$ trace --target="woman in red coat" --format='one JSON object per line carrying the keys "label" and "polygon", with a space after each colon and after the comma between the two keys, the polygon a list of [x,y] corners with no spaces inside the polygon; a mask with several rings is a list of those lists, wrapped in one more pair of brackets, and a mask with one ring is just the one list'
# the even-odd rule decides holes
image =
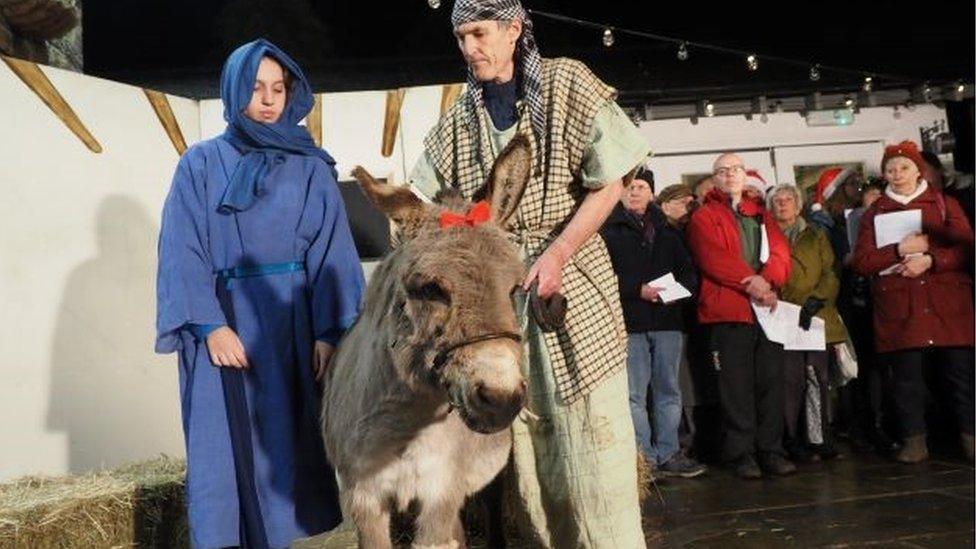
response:
{"label": "woman in red coat", "polygon": [[[921,176],[923,161],[916,145],[908,140],[886,148],[882,161],[882,171],[888,184],[884,194],[862,217],[852,265],[860,273],[871,278],[876,346],[892,367],[894,382],[894,405],[905,436],[903,449],[895,456],[901,462],[916,463],[927,459],[924,367],[939,368],[959,426],[963,447],[969,459],[973,460],[974,404],[973,372],[974,318],[972,280],[966,268],[972,258],[974,238],[973,231],[958,203],[927,183]],[[921,210],[922,231],[905,237],[900,242],[880,247],[876,245],[875,217],[906,210]],[[893,273],[881,274],[893,266]]]}

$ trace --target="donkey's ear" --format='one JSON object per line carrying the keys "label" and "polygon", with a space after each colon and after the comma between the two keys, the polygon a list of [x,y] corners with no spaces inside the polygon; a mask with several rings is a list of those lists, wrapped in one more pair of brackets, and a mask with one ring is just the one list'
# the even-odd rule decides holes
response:
{"label": "donkey's ear", "polygon": [[517,208],[530,178],[532,159],[531,147],[528,138],[521,134],[516,134],[498,157],[495,162],[485,188],[485,196],[490,200],[492,217],[497,224],[504,227]]}
{"label": "donkey's ear", "polygon": [[359,183],[366,195],[375,206],[388,217],[400,226],[407,226],[415,224],[426,216],[428,207],[407,187],[396,186],[379,182],[361,166],[356,166],[351,173]]}

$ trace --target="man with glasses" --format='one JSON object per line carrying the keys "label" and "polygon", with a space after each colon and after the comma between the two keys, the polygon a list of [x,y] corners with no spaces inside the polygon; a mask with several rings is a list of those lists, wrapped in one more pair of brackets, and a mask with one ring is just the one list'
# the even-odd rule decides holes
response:
{"label": "man with glasses", "polygon": [[776,222],[763,207],[761,200],[743,192],[746,181],[746,170],[741,157],[727,152],[717,158],[713,166],[714,188],[706,194],[703,205],[693,214],[687,232],[689,246],[702,275],[698,307],[698,320],[708,328],[713,365],[718,372],[723,438],[722,454],[741,478],[760,478],[762,474],[785,475],[795,472],[795,466],[785,458],[782,443],[784,406],[781,364],[784,352],[782,345],[770,341],[756,322],[752,306],[775,307],[778,299],[776,289],[787,282],[791,265],[788,245]]}

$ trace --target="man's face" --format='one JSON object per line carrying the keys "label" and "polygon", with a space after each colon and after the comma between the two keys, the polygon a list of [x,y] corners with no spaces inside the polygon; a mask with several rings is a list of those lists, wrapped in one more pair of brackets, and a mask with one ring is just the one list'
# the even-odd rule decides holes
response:
{"label": "man's face", "polygon": [[633,179],[626,188],[623,198],[624,207],[630,211],[642,214],[645,212],[648,205],[653,199],[653,193],[648,182],[641,179]]}
{"label": "man's face", "polygon": [[501,83],[510,80],[514,74],[514,53],[523,26],[520,20],[507,21],[503,22],[486,20],[466,23],[456,27],[454,32],[460,50],[466,62],[477,80],[481,82],[495,81]]}
{"label": "man's face", "polygon": [[741,158],[734,154],[722,154],[715,162],[713,166],[713,179],[718,187],[725,192],[734,195],[741,195],[746,179],[746,172],[745,167]]}

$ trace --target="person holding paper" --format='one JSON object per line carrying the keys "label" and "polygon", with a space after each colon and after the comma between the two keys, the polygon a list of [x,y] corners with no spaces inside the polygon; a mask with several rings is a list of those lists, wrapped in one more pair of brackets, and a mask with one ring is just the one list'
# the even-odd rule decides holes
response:
{"label": "person holding paper", "polygon": [[[826,322],[826,343],[828,347],[847,344],[847,332],[834,304],[839,290],[839,281],[834,271],[835,258],[827,233],[807,223],[800,215],[803,202],[797,187],[792,184],[783,184],[774,188],[767,198],[768,206],[790,244],[791,262],[791,275],[780,293],[783,300],[800,306],[799,329],[809,330],[814,316]],[[785,389],[784,399],[786,446],[793,460],[808,461],[818,458],[829,459],[837,456],[828,431],[831,417],[828,373],[831,354],[824,350],[786,350],[784,365]],[[804,418],[805,433],[800,432],[800,417]]]}
{"label": "person holding paper", "polygon": [[[703,466],[680,453],[678,432],[682,411],[682,396],[679,383],[679,369],[682,359],[684,344],[682,305],[680,298],[672,302],[668,294],[677,289],[677,284],[693,293],[697,287],[697,277],[689,255],[677,233],[668,227],[665,214],[652,202],[653,196],[646,173],[642,168],[626,187],[622,202],[617,204],[601,230],[617,278],[628,339],[627,363],[630,407],[638,446],[660,476],[694,477],[706,472]],[[653,427],[648,415],[647,399],[649,389],[653,405]]]}
{"label": "person holding paper", "polygon": [[718,371],[720,403],[722,411],[723,457],[732,463],[736,473],[742,478],[760,478],[765,470],[766,474],[783,475],[795,472],[795,466],[785,457],[782,445],[783,423],[783,380],[782,375],[783,345],[770,340],[756,321],[751,303],[768,308],[775,308],[778,298],[776,290],[787,282],[790,271],[789,247],[776,222],[763,206],[762,200],[743,195],[746,173],[742,158],[728,152],[718,157],[712,166],[716,187],[706,195],[704,204],[693,214],[687,230],[688,243],[702,279],[697,312],[700,323],[708,326],[710,345],[714,367]]}
{"label": "person holding paper", "polygon": [[[916,145],[908,140],[885,148],[881,167],[888,184],[883,195],[862,217],[852,266],[862,275],[870,277],[874,302],[875,343],[877,350],[892,367],[894,406],[904,437],[903,447],[895,457],[900,462],[915,463],[927,460],[924,368],[937,369],[947,388],[947,395],[958,423],[962,445],[969,460],[974,460],[974,402],[973,373],[974,317],[972,281],[966,269],[973,259],[973,230],[958,203],[927,184],[921,176],[923,161]],[[875,221],[879,216],[913,210],[921,213],[921,232],[907,235],[896,243],[878,246]]]}

